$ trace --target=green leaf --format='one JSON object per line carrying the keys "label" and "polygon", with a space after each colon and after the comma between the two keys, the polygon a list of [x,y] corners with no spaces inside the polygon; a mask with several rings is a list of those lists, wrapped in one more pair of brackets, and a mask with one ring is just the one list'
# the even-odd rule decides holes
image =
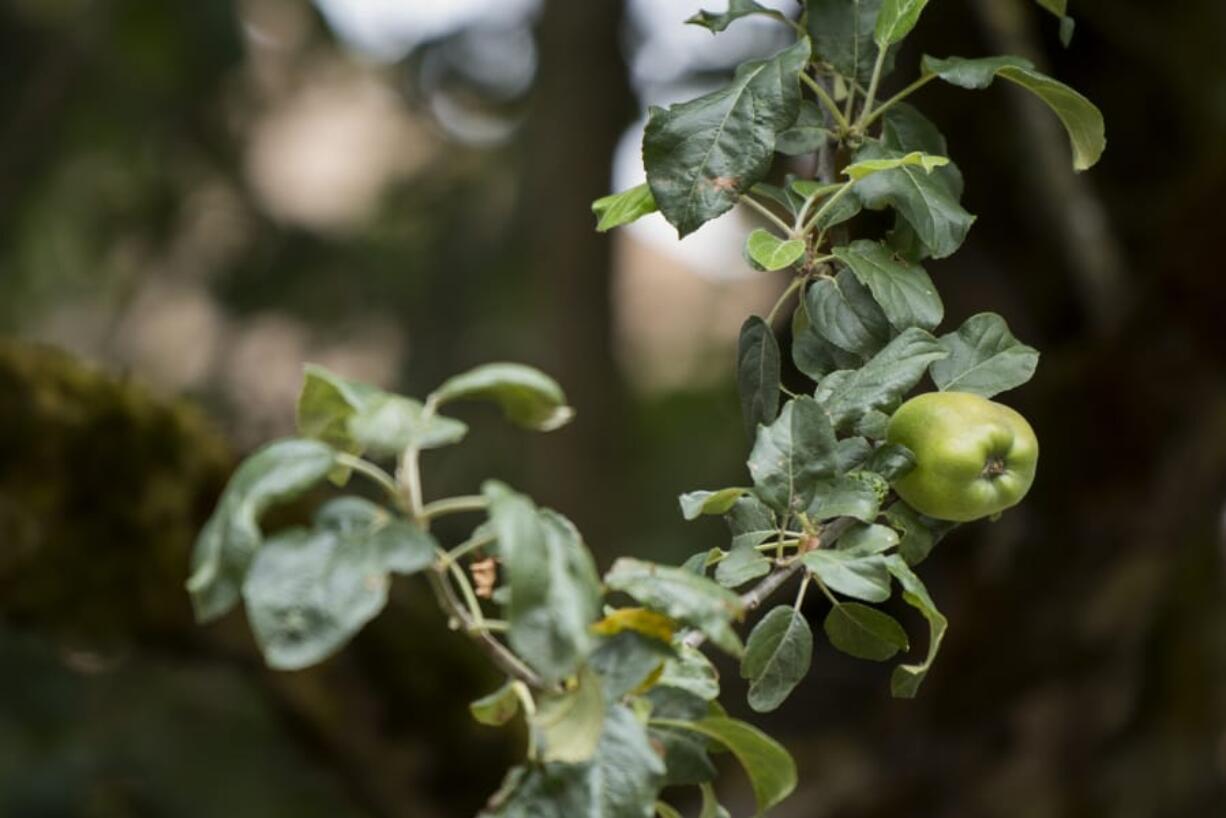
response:
{"label": "green leaf", "polygon": [[726,557],[717,564],[714,577],[717,583],[728,588],[735,588],[769,573],[772,563],[752,546],[740,546],[731,550]]}
{"label": "green leaf", "polygon": [[384,457],[398,456],[410,444],[424,449],[459,443],[467,433],[467,426],[460,421],[434,414],[424,416],[422,404],[414,400],[385,392],[368,385],[344,379],[319,366],[307,365],[297,407],[298,430],[305,436],[318,439],[346,452],[357,454],[365,452]]}
{"label": "green leaf", "polygon": [[[710,747],[704,736],[674,728],[657,726],[649,722],[649,735],[653,743],[662,748],[666,770],[664,786],[679,786],[696,785],[713,780],[718,773],[709,755]],[[710,703],[681,689],[657,685],[647,695],[651,716],[656,719],[675,719],[692,721],[709,715]]]}
{"label": "green leaf", "polygon": [[741,677],[751,681],[748,696],[749,706],[757,712],[769,712],[778,708],[809,671],[814,637],[804,616],[788,605],[781,605],[771,610],[757,625],[750,634],[741,666]]}
{"label": "green leaf", "polygon": [[[953,254],[961,245],[976,218],[959,205],[957,193],[951,190],[945,177],[927,171],[916,165],[904,165],[876,173],[857,182],[855,189],[866,207],[875,210],[892,207],[909,223],[935,258],[943,258]],[[905,154],[874,142],[868,142],[856,154],[857,162],[899,159]]]}
{"label": "green leaf", "polygon": [[797,782],[795,762],[782,746],[753,726],[737,720],[721,717],[709,717],[695,722],[675,720],[653,720],[654,723],[696,732],[725,746],[738,760],[749,776],[759,815],[780,803],[795,789]]}
{"label": "green leaf", "polygon": [[435,559],[438,543],[429,533],[413,522],[392,515],[380,506],[358,497],[339,497],[326,502],[315,514],[314,521],[317,528],[332,530],[343,537],[369,539],[378,552],[382,563],[388,571],[406,575],[415,574],[429,567]]}
{"label": "green leaf", "polygon": [[909,473],[916,466],[916,458],[913,452],[903,445],[894,443],[884,443],[874,450],[871,456],[864,463],[865,470],[878,474],[886,480],[891,482]]}
{"label": "green leaf", "polygon": [[521,426],[540,431],[552,431],[564,425],[573,418],[574,410],[566,404],[566,398],[560,386],[551,378],[535,368],[513,363],[492,363],[479,366],[467,372],[448,379],[430,397],[439,405],[462,399],[491,401],[498,404],[508,419]]}
{"label": "green leaf", "polygon": [[821,277],[807,289],[804,305],[812,330],[825,340],[842,350],[857,355],[862,360],[872,357],[888,343],[891,334],[887,317],[870,292],[852,272],[842,271],[833,279]]}
{"label": "green leaf", "polygon": [[330,446],[313,440],[289,439],[272,443],[258,451],[241,464],[228,483],[213,514],[206,523],[194,546],[190,576],[187,583],[197,621],[204,623],[218,618],[233,608],[240,596],[240,589],[248,568],[263,538],[258,522],[260,515],[274,504],[293,499],[325,479],[334,466],[336,453]]}
{"label": "green leaf", "polygon": [[369,538],[347,538],[331,530],[291,529],[270,539],[259,549],[243,582],[242,592],[250,626],[269,666],[281,670],[297,670],[316,664],[336,652],[386,605],[389,580],[377,546]]}
{"label": "green leaf", "polygon": [[[878,53],[874,31],[883,0],[806,0],[807,25],[813,44],[813,52],[832,65],[839,74],[854,79],[866,87],[869,82]],[[892,70],[894,60],[892,51],[888,53],[883,65],[883,77]]]}
{"label": "green leaf", "polygon": [[605,577],[605,584],[611,590],[624,592],[646,606],[682,623],[700,630],[725,651],[739,656],[742,648],[739,639],[729,623],[743,617],[744,609],[739,597],[706,578],[681,569],[628,558],[619,558]]}
{"label": "green leaf", "polygon": [[1035,0],[1038,4],[1058,18],[1060,22],[1059,34],[1062,45],[1067,48],[1071,42],[1075,27],[1075,22],[1072,17],[1067,15],[1067,0]]}
{"label": "green leaf", "polygon": [[685,644],[681,638],[674,641],[676,655],[666,661],[662,674],[656,686],[678,688],[707,701],[715,700],[720,694],[719,673],[709,659],[699,650]]}
{"label": "green leaf", "polygon": [[907,636],[900,624],[887,614],[859,603],[848,602],[833,606],[824,623],[824,630],[832,645],[841,651],[857,658],[875,661],[886,661],[900,651],[908,648]]}
{"label": "green leaf", "polygon": [[908,564],[914,566],[923,561],[939,541],[958,524],[952,522],[935,520],[919,513],[902,501],[898,501],[885,511],[886,521],[901,534],[899,553]]}
{"label": "green leaf", "polygon": [[829,418],[813,399],[803,396],[786,402],[778,419],[770,425],[760,427],[748,461],[748,466],[758,496],[779,513],[804,510],[811,501],[819,481],[833,476],[837,464],[836,453],[837,442]]}
{"label": "green leaf", "polygon": [[606,701],[616,701],[651,681],[651,677],[662,669],[663,663],[673,656],[673,651],[668,644],[634,631],[622,631],[602,639],[589,657],[589,665],[600,677]]}
{"label": "green leaf", "polygon": [[818,488],[814,499],[806,513],[811,520],[824,521],[846,516],[869,522],[876,518],[879,507],[878,490],[865,480],[853,475],[840,475],[830,480],[824,481]]}
{"label": "green leaf", "polygon": [[818,385],[816,397],[837,429],[849,428],[871,411],[892,412],[900,402],[902,397],[916,385],[932,362],[944,358],[948,353],[931,334],[919,328],[910,328],[900,334],[859,370],[834,372],[824,378]]}
{"label": "green leaf", "polygon": [[685,520],[693,520],[704,515],[722,515],[729,512],[740,498],[749,493],[749,489],[741,488],[728,488],[716,491],[696,491],[687,493],[680,496],[679,501]]}
{"label": "green leaf", "polygon": [[874,451],[871,445],[864,437],[852,437],[839,440],[837,454],[838,466],[837,470],[841,474],[854,470],[867,460]]}
{"label": "green leaf", "polygon": [[844,595],[869,602],[885,602],[891,595],[891,579],[882,555],[864,556],[850,555],[841,551],[820,549],[804,553],[803,560],[806,568],[819,578],[826,586]]}
{"label": "green leaf", "polygon": [[934,382],[941,391],[968,392],[990,398],[1002,392],[1018,387],[1030,380],[1038,364],[1039,354],[1037,350],[1022,343],[1013,336],[1003,318],[993,313],[980,313],[968,319],[956,332],[941,337],[940,342],[949,352],[949,357],[931,364],[931,374]]}
{"label": "green leaf", "polygon": [[791,20],[779,11],[761,5],[753,0],[729,0],[727,12],[718,13],[702,10],[685,22],[701,26],[715,33],[722,32],[732,23],[741,18],[752,15],[764,15],[786,23],[791,23]]}
{"label": "green leaf", "polygon": [[663,801],[658,801],[655,805],[656,815],[660,818],[683,818],[683,815],[676,809]]}
{"label": "green leaf", "polygon": [[519,713],[521,693],[517,688],[524,685],[521,681],[509,680],[505,685],[490,694],[470,703],[469,708],[474,720],[483,725],[498,727],[504,725]]}
{"label": "green leaf", "polygon": [[662,782],[664,765],[648,741],[647,731],[631,710],[621,705],[613,705],[605,714],[603,731],[592,760],[582,764],[554,763],[516,767],[511,770],[500,789],[477,818],[647,818],[651,813]]}
{"label": "green leaf", "polygon": [[842,172],[856,182],[877,173],[898,168],[916,166],[929,173],[936,169],[950,164],[948,157],[930,155],[919,151],[915,151],[895,158],[872,159],[861,160],[848,165]]}
{"label": "green leaf", "polygon": [[[939,156],[948,156],[947,141],[934,124],[913,106],[905,102],[894,104],[882,117],[882,142],[886,147],[902,153],[919,152]],[[950,161],[946,164],[932,170],[931,175],[943,181],[953,198],[959,199],[963,191],[963,178],[955,162]]]}
{"label": "green leaf", "polygon": [[532,725],[538,736],[541,760],[547,762],[581,763],[593,757],[602,732],[605,714],[603,688],[599,677],[586,665],[580,672],[575,686],[560,694],[546,694],[540,697]]}
{"label": "green leaf", "polygon": [[592,203],[592,210],[598,219],[597,232],[604,232],[635,221],[643,216],[656,212],[657,207],[648,184],[644,183],[627,190],[602,197]]}
{"label": "green leaf", "polygon": [[934,329],[944,317],[944,307],[936,288],[924,269],[899,258],[884,244],[867,240],[857,240],[848,246],[833,248],[833,254],[851,269],[857,279],[869,289],[893,328],[899,331],[918,326],[926,330]]}
{"label": "green leaf", "polygon": [[[798,369],[814,380],[819,380],[828,373],[843,368],[853,368],[863,363],[863,357],[837,347],[824,337],[812,323],[807,293],[793,313],[792,326],[792,358]],[[884,326],[886,321],[872,300],[871,295],[855,280],[853,275],[847,272],[846,277],[858,291],[863,291],[865,301],[875,310]]]}
{"label": "green leaf", "polygon": [[749,234],[746,244],[746,254],[765,271],[776,271],[790,266],[803,257],[805,250],[805,242],[799,239],[787,240],[781,239],[765,229],[757,228]]}
{"label": "green leaf", "polygon": [[[799,156],[817,152],[832,135],[825,125],[824,115],[821,108],[815,103],[809,100],[801,100],[797,119],[791,126],[777,135],[775,151],[791,156]],[[801,190],[796,190],[803,196],[811,195]]]}
{"label": "green leaf", "polygon": [[736,501],[726,516],[732,535],[732,549],[757,546],[778,533],[779,526],[772,511],[755,496],[747,496]]}
{"label": "green leaf", "polygon": [[883,525],[872,524],[870,525],[855,525],[844,533],[838,540],[837,548],[842,554],[851,558],[871,556],[883,553],[899,544],[898,533]]}
{"label": "green leaf", "polygon": [[948,621],[944,615],[939,612],[923,584],[900,555],[892,555],[888,559],[888,568],[903,587],[905,601],[920,612],[929,623],[930,633],[929,649],[925,660],[919,664],[898,666],[894,671],[891,682],[893,696],[903,698],[913,698],[924,680],[939,650],[947,629]]}
{"label": "green leaf", "polygon": [[875,28],[875,41],[879,48],[886,48],[904,39],[913,29],[929,0],[883,0]]}
{"label": "green leaf", "polygon": [[507,609],[510,628],[508,638],[512,648],[547,681],[553,682],[573,674],[593,647],[589,626],[600,617],[600,583],[590,554],[570,521],[551,511],[537,509],[531,500],[492,480],[483,485],[483,493],[489,500],[490,525],[497,539],[511,595]]}
{"label": "green leaf", "polygon": [[738,344],[738,357],[737,380],[744,421],[750,438],[754,437],[759,424],[769,424],[774,421],[778,413],[780,389],[780,354],[777,341],[770,326],[761,318],[755,315],[749,317],[741,327]]}
{"label": "green leaf", "polygon": [[649,186],[661,211],[682,237],[730,209],[743,193],[765,177],[770,169],[778,133],[791,126],[797,117],[800,99],[799,74],[809,60],[810,42],[804,38],[774,57],[742,64],[729,86],[694,100],[653,111],[645,129],[643,152]]}
{"label": "green leaf", "polygon": [[969,59],[955,57],[941,59],[925,56],[921,65],[925,74],[934,74],[944,81],[968,89],[980,89],[988,87],[997,76],[1010,81],[1033,93],[1055,113],[1065,127],[1072,145],[1074,169],[1080,171],[1088,169],[1098,161],[1106,146],[1104,121],[1100,110],[1085,97],[1070,87],[1036,71],[1029,61],[1016,57],[1000,57]]}

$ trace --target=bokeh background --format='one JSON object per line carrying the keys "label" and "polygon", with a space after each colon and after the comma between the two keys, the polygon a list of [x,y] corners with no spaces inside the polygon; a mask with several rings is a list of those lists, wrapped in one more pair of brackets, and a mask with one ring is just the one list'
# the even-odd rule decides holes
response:
{"label": "bokeh background", "polygon": [[[462,638],[447,633],[423,586],[405,581],[386,612],[336,659],[292,675],[264,670],[239,613],[209,629],[194,626],[182,586],[190,543],[237,458],[268,437],[289,433],[301,366],[307,360],[417,395],[456,370],[490,359],[523,359],[557,375],[579,411],[576,423],[548,437],[506,430],[492,412],[472,411],[469,443],[426,460],[428,493],[463,493],[496,475],[575,518],[605,566],[618,553],[672,561],[723,541],[720,522],[682,523],[674,499],[682,490],[742,483],[746,450],[730,367],[740,319],[771,304],[785,280],[745,269],[738,243],[751,218],[731,214],[681,243],[657,216],[608,237],[593,233],[590,200],[639,181],[636,146],[643,110],[713,88],[741,58],[777,48],[785,33],[772,21],[742,21],[721,37],[680,23],[701,4],[687,0],[208,0],[7,0],[0,8],[0,741],[0,815],[18,818],[260,817],[459,818],[477,810],[522,740],[471,724],[464,705],[498,680]],[[1045,448],[1038,481],[1027,503],[995,524],[972,524],[946,540],[922,571],[953,628],[918,701],[890,700],[887,670],[818,648],[810,678],[781,712],[762,721],[794,750],[804,783],[778,817],[1209,818],[1226,814],[1226,273],[1221,236],[1226,160],[1226,9],[1220,0],[1073,0],[1077,31],[1070,50],[1059,47],[1055,20],[1026,0],[953,0],[932,4],[899,66],[916,66],[919,55],[1024,53],[1095,100],[1107,114],[1109,151],[1092,173],[1074,177],[1056,120],[1005,87],[972,94],[930,85],[918,100],[945,131],[968,180],[967,207],[980,217],[962,253],[928,267],[944,292],[951,327],[981,309],[998,310],[1044,357],[1036,380],[1006,399],[1031,417]],[[733,771],[721,791],[736,816],[749,814],[744,783]],[[727,702],[743,714],[741,682],[725,667]]]}

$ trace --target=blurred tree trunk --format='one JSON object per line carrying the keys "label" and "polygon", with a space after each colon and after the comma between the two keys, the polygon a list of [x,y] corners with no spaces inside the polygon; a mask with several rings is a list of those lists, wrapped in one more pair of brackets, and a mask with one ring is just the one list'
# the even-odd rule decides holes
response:
{"label": "blurred tree trunk", "polygon": [[544,342],[543,362],[560,381],[578,412],[575,424],[543,441],[534,481],[537,497],[564,510],[597,543],[616,535],[615,520],[603,510],[617,507],[616,493],[624,490],[627,399],[613,354],[610,238],[595,232],[589,203],[608,192],[612,155],[622,133],[633,117],[634,105],[619,44],[623,7],[621,2],[580,3],[573,0],[547,0],[539,28],[540,67],[529,126],[525,199],[520,211],[530,256]]}

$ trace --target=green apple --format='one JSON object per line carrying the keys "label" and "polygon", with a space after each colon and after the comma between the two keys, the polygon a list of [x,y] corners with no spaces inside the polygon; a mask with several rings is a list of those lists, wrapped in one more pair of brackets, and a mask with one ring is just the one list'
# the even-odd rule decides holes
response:
{"label": "green apple", "polygon": [[893,414],[887,429],[887,441],[908,447],[916,456],[916,467],[892,484],[898,495],[919,512],[940,520],[966,522],[994,515],[1021,502],[1034,480],[1038,456],[1038,440],[1027,419],[1013,409],[975,394],[954,392],[924,393],[907,401]]}

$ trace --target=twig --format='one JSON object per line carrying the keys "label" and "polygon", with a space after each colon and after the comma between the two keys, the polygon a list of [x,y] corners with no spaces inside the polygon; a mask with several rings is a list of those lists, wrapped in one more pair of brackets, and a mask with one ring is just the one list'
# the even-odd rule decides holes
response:
{"label": "twig", "polygon": [[538,674],[524,663],[501,642],[487,630],[479,629],[471,616],[448,583],[443,572],[447,570],[446,565],[427,572],[428,579],[441,607],[451,616],[460,623],[463,629],[489,656],[494,663],[510,676],[523,682],[533,689],[544,689],[548,687]]}
{"label": "twig", "polygon": [[[798,554],[785,563],[779,565],[756,585],[739,597],[746,612],[755,610],[803,568],[802,555]],[[824,526],[816,547],[820,548],[835,540],[849,528],[858,522],[855,518],[842,517]],[[683,641],[686,646],[697,648],[705,641],[705,635],[700,631],[692,631],[684,637]]]}

